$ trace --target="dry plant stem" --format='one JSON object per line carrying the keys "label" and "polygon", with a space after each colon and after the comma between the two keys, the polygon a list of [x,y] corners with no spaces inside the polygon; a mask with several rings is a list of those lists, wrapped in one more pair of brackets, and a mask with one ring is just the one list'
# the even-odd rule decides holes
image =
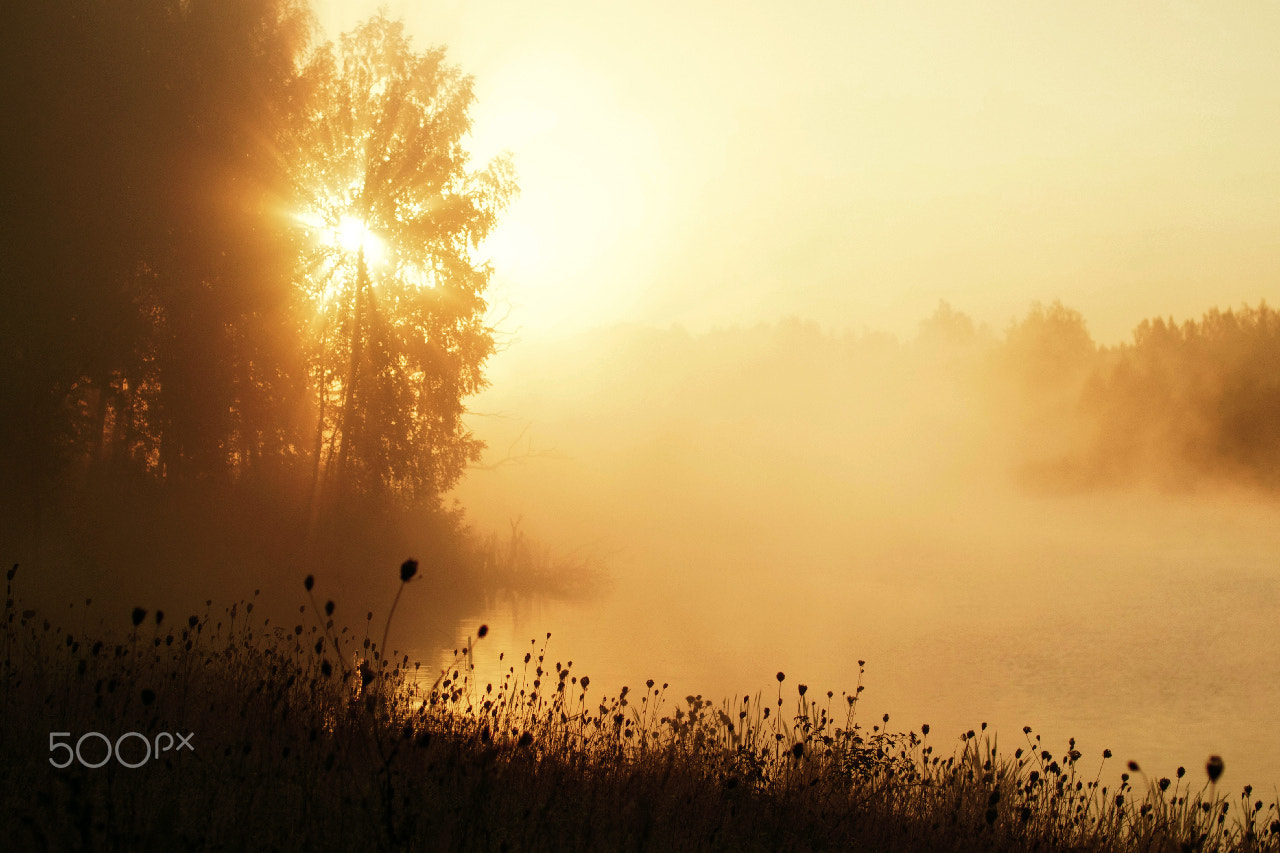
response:
{"label": "dry plant stem", "polygon": [[387,659],[387,640],[389,633],[390,624],[400,597],[406,584],[417,574],[419,563],[411,558],[403,562],[400,568],[401,585],[397,590],[387,617],[384,628],[384,633],[381,644],[377,650],[381,655],[382,665],[379,670],[385,669]]}
{"label": "dry plant stem", "polygon": [[318,622],[325,633],[326,637],[330,642],[338,659],[339,666],[341,666],[344,679],[350,677],[351,671],[340,651],[340,647],[332,632],[329,619],[323,615],[321,609],[318,605],[311,587],[307,585],[306,589],[309,599]]}
{"label": "dry plant stem", "polygon": [[388,658],[387,643],[391,621],[400,597],[407,582],[403,580],[395,595],[387,617],[384,629],[384,634],[378,649],[381,655],[382,670],[386,667]]}

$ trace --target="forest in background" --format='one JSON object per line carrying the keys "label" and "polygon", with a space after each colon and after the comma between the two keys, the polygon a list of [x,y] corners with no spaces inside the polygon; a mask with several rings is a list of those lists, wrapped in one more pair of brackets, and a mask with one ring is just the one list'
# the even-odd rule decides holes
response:
{"label": "forest in background", "polygon": [[1275,492],[1280,486],[1280,314],[1261,301],[1257,306],[1208,310],[1200,319],[1146,318],[1135,327],[1130,341],[1112,347],[1095,345],[1080,314],[1059,304],[1036,306],[998,341],[973,329],[970,320],[943,307],[921,327],[921,343],[960,361],[985,394],[988,405],[1007,418],[1008,439],[1021,451],[1014,454],[1015,472],[1023,483],[1053,490],[1144,485],[1174,491],[1209,486],[1241,486]]}
{"label": "forest in background", "polygon": [[[907,342],[876,331],[835,331],[801,319],[693,334],[673,328],[616,327],[554,342],[521,344],[520,359],[503,358],[502,375],[476,406],[513,417],[482,424],[491,447],[544,458],[511,470],[502,485],[478,471],[460,488],[469,506],[486,500],[500,517],[575,488],[575,480],[593,480],[631,507],[687,504],[696,499],[719,513],[767,505],[785,518],[787,503],[818,513],[871,498],[920,519],[921,500],[945,501],[992,488],[1050,494],[1142,489],[1178,494],[1219,487],[1274,494],[1280,483],[1280,320],[1269,305],[1212,311],[1195,320],[1147,319],[1138,324],[1130,341],[1109,347],[1095,343],[1081,314],[1058,303],[1034,306],[998,333],[943,303]],[[564,502],[559,511],[592,512],[598,497]],[[503,488],[519,495],[503,501]]]}

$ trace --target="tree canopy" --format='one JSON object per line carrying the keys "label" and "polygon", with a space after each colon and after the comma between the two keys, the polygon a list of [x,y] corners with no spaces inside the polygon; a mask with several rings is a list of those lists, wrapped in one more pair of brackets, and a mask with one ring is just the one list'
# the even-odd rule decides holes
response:
{"label": "tree canopy", "polygon": [[470,171],[463,140],[470,128],[472,80],[446,62],[443,47],[415,53],[400,24],[380,15],[315,54],[299,78],[295,121],[286,147],[299,218],[310,230],[302,289],[310,321],[308,366],[318,396],[315,468],[331,486],[361,494],[391,493],[417,498],[447,491],[482,448],[462,423],[463,399],[482,388],[481,364],[493,351],[493,334],[484,322],[490,267],[474,263],[472,252],[489,233],[515,188],[509,159],[499,159],[478,171]]}
{"label": "tree canopy", "polygon": [[415,51],[401,25],[379,16],[332,44],[311,48],[314,25],[302,0],[40,0],[9,8],[0,38],[0,103],[7,117],[0,141],[0,175],[6,199],[0,215],[0,408],[0,437],[8,449],[0,475],[8,496],[49,494],[85,478],[191,488],[265,486],[303,502],[318,481],[333,500],[352,494],[393,504],[431,502],[452,486],[480,446],[463,425],[465,398],[483,386],[482,364],[494,348],[484,295],[492,271],[473,257],[516,187],[509,159],[472,171],[464,145],[473,98],[472,80],[446,61],[444,48]]}

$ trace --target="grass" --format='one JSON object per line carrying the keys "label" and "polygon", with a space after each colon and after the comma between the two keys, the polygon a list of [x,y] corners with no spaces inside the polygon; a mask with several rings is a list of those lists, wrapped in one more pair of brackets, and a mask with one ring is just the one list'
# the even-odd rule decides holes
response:
{"label": "grass", "polygon": [[[177,619],[141,608],[120,615],[114,636],[90,636],[87,604],[54,616],[23,608],[14,591],[17,566],[8,573],[0,684],[0,832],[16,849],[81,850],[806,850],[810,849],[1076,851],[1280,850],[1280,812],[1245,789],[1239,796],[1219,795],[1220,760],[1211,760],[1205,772],[1149,781],[1135,764],[1114,790],[1101,783],[1108,753],[1089,761],[1074,745],[1054,753],[1028,728],[1013,754],[1002,753],[986,726],[939,745],[927,726],[906,733],[891,729],[888,715],[868,725],[857,716],[862,679],[849,694],[817,693],[778,674],[776,690],[716,702],[696,695],[674,700],[655,682],[609,694],[538,646],[509,659],[498,683],[477,682],[471,660],[485,627],[439,672],[386,649],[390,616],[377,634],[371,612],[355,630],[335,623],[336,607],[309,576],[297,619],[283,625],[257,618],[253,601]],[[109,760],[101,768],[51,767],[50,732],[68,732],[72,744],[88,731],[115,739],[130,731],[164,745],[163,732],[189,736],[194,749],[167,749],[134,770]],[[84,760],[96,764],[106,752],[99,739],[82,744]],[[142,762],[141,737],[122,741],[129,763]],[[400,568],[401,589],[415,577],[416,563]]]}
{"label": "grass", "polygon": [[599,560],[589,555],[565,555],[555,552],[550,546],[526,535],[518,520],[511,522],[510,536],[504,537],[495,532],[484,535],[473,533],[468,540],[466,559],[470,574],[488,591],[499,590],[514,596],[549,596],[562,599],[576,599],[588,597],[607,584],[607,577]]}

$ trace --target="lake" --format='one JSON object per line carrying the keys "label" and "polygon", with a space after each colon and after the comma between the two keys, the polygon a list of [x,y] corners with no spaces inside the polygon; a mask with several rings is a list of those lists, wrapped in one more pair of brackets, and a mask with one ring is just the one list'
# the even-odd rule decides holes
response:
{"label": "lake", "polygon": [[603,502],[582,506],[572,517],[601,528],[634,531],[632,541],[605,539],[594,544],[605,553],[613,584],[589,600],[498,602],[458,624],[456,644],[486,621],[493,631],[476,653],[482,680],[497,678],[499,650],[515,660],[550,631],[549,661],[574,660],[573,673],[590,675],[597,696],[652,679],[670,683],[668,702],[696,693],[712,699],[777,692],[776,671],[787,674],[782,690],[790,706],[800,682],[819,694],[855,690],[860,658],[867,664],[858,720],[870,727],[887,711],[892,729],[915,729],[928,722],[939,745],[987,721],[1007,753],[1025,742],[1021,727],[1030,725],[1057,756],[1075,736],[1086,773],[1112,748],[1111,773],[1133,759],[1154,779],[1184,764],[1196,779],[1210,753],[1226,758],[1225,786],[1271,792],[1280,774],[1280,507],[1235,496],[1168,497],[1143,493],[1057,497],[969,494],[955,488],[899,514],[857,500],[784,520],[775,506],[707,514],[672,504],[667,512],[651,506],[640,520],[636,504]]}

